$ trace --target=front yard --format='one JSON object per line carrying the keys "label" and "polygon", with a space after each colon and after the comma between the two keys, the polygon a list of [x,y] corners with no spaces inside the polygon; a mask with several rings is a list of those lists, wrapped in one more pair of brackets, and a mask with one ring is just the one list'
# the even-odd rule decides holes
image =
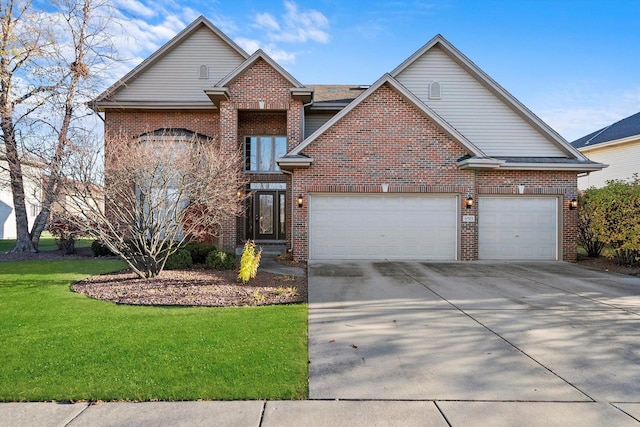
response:
{"label": "front yard", "polygon": [[116,260],[0,261],[0,401],[153,400],[242,399],[302,399],[307,397],[307,304],[231,308],[126,306],[92,299],[69,291],[71,282],[90,276],[122,269],[124,264]]}

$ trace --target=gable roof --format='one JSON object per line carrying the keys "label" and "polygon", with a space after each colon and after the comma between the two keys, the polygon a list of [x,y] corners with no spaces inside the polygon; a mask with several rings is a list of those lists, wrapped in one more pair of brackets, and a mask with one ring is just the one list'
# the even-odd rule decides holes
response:
{"label": "gable roof", "polygon": [[394,78],[387,73],[338,113],[291,151],[284,157],[300,155],[303,150],[314,141],[328,129],[359,105],[384,84],[388,84],[403,98],[409,102],[438,127],[457,142],[465,149],[474,156],[485,157],[484,153],[430,108],[421,101]]}
{"label": "gable roof", "polygon": [[262,49],[259,49],[248,58],[238,67],[216,84],[215,87],[224,87],[250,67],[259,59],[262,59],[275,69],[295,88],[301,88],[305,87],[281,66],[267,55]]}
{"label": "gable roof", "polygon": [[97,104],[112,96],[119,90],[156,63],[163,57],[199,29],[204,26],[210,30],[221,39],[242,57],[246,59],[250,56],[245,51],[207,19],[203,16],[200,16],[150,56],[135,67],[124,76],[104,91],[89,104],[94,108],[97,107]]}
{"label": "gable roof", "polygon": [[640,139],[640,112],[639,112],[585,136],[572,142],[572,146],[578,149],[586,149],[601,144],[617,142],[621,143],[628,139]]}
{"label": "gable roof", "polygon": [[481,69],[441,35],[438,34],[403,62],[390,73],[394,77],[396,77],[429,51],[437,47],[452,59],[466,71],[470,75],[491,92],[509,108],[521,117],[531,126],[546,139],[552,143],[569,156],[583,160],[587,160],[584,156],[559,134],[538,117]]}

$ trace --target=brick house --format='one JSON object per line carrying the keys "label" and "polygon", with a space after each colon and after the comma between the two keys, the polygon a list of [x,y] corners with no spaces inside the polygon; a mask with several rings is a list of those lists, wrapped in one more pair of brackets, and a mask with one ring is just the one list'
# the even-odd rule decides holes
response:
{"label": "brick house", "polygon": [[259,245],[285,245],[297,259],[401,259],[456,260],[495,259],[576,260],[576,212],[570,202],[577,197],[577,174],[601,169],[603,165],[588,160],[442,37],[438,35],[392,71],[369,86],[303,85],[261,50],[250,56],[202,16],[95,100],[93,108],[104,113],[106,147],[112,134],[123,132],[135,139],[154,131],[180,129],[209,136],[230,149],[242,149],[245,156],[244,169],[250,179],[245,217],[229,219],[223,227],[220,245],[231,250],[254,238]]}

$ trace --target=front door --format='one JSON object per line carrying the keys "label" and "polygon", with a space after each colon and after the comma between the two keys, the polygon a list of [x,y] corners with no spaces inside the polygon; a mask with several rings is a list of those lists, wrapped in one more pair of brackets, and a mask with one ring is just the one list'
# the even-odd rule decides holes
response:
{"label": "front door", "polygon": [[285,240],[285,215],[286,211],[285,196],[285,191],[255,191],[253,198],[252,208],[253,224],[249,227],[250,235],[255,240]]}

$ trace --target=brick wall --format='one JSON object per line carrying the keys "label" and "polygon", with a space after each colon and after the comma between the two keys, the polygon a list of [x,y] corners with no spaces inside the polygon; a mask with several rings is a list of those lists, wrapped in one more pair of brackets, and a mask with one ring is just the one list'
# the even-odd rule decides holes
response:
{"label": "brick wall", "polygon": [[[566,260],[574,260],[576,244],[576,213],[568,210],[568,201],[576,195],[576,174],[568,172],[488,172],[459,169],[456,164],[458,159],[467,154],[463,148],[440,130],[412,105],[404,100],[389,86],[385,84],[302,151],[315,160],[309,169],[297,169],[294,174],[292,189],[294,195],[303,194],[305,201],[301,209],[294,205],[293,232],[293,251],[296,259],[303,260],[308,257],[308,194],[316,192],[354,193],[361,192],[382,192],[382,184],[389,184],[388,192],[409,193],[434,193],[459,195],[461,215],[477,215],[477,203],[470,210],[465,207],[466,198],[470,196],[477,200],[479,194],[504,194],[514,191],[518,184],[526,184],[527,194],[547,194],[561,196],[563,205],[562,220],[563,253]],[[473,260],[478,258],[478,222],[465,223],[460,219],[460,260]]]}

